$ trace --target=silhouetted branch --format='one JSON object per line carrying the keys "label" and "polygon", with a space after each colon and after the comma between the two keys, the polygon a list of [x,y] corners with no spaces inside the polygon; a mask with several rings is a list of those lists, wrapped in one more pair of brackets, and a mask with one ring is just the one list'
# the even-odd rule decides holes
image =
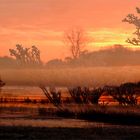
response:
{"label": "silhouetted branch", "polygon": [[[127,18],[125,18],[121,21],[126,22],[130,24],[133,24],[136,28],[136,32],[133,33],[137,36],[135,38],[129,39],[129,38],[125,41],[133,45],[138,46],[140,45],[140,18],[136,16],[133,14],[129,14],[125,17]],[[137,6],[136,10],[139,15],[140,11],[140,10]]]}
{"label": "silhouetted branch", "polygon": [[79,57],[83,47],[84,47],[85,39],[84,41],[84,36],[82,30],[76,29],[78,30],[72,30],[65,33],[65,41],[70,48],[71,53],[73,58],[76,59]]}
{"label": "silhouetted branch", "polygon": [[59,90],[58,92],[54,89],[50,88],[49,92],[47,89],[44,85],[40,85],[39,87],[40,87],[45,95],[52,104],[58,108],[61,109],[61,93]]}

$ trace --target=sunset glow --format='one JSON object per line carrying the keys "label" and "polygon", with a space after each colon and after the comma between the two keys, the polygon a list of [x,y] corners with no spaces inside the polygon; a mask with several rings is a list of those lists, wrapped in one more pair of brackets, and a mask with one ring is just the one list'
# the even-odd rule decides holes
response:
{"label": "sunset glow", "polygon": [[70,55],[68,47],[64,45],[63,40],[63,32],[74,27],[79,27],[85,30],[90,39],[90,41],[87,46],[87,50],[96,50],[102,47],[112,46],[115,44],[121,44],[128,48],[132,46],[125,42],[126,39],[131,36],[131,33],[136,29],[132,26],[122,22],[122,19],[129,13],[135,13],[135,7],[139,5],[139,0],[106,0],[70,0],[0,0],[0,20],[1,18],[0,27],[0,48],[1,46],[0,56],[9,55],[8,48],[14,48],[17,43],[21,44],[24,46],[29,47],[35,45],[41,50],[42,54],[42,59],[45,61],[55,58],[63,58]]}

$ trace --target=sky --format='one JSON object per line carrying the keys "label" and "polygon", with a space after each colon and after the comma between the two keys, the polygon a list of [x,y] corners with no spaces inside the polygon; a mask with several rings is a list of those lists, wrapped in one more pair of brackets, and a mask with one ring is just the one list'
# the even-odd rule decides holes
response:
{"label": "sky", "polygon": [[47,61],[51,59],[59,58],[63,58],[70,55],[70,51],[69,47],[64,44],[64,32],[72,29],[77,27],[83,29],[86,33],[87,37],[90,38],[86,49],[92,51],[111,46],[115,44],[121,44],[127,47],[132,47],[124,41],[129,37],[131,37],[131,33],[135,31],[135,28],[131,25],[122,22],[122,19],[129,13],[135,13],[135,7],[138,7],[140,3],[140,0],[0,0],[0,56],[9,55],[8,48],[15,48],[15,44],[21,44],[26,47],[32,47],[30,46],[35,45],[41,50],[41,54],[43,61]]}

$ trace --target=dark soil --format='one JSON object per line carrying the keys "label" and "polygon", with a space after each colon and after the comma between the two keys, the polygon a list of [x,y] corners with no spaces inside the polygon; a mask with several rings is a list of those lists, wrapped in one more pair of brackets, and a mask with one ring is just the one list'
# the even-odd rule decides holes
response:
{"label": "dark soil", "polygon": [[140,138],[140,129],[136,127],[135,129],[130,127],[114,128],[110,127],[111,128],[106,127],[102,127],[86,128],[55,128],[37,127],[22,127],[16,126],[18,127],[12,126],[14,127],[5,126],[1,126],[0,129],[0,140],[93,140],[91,139],[98,140],[102,139],[111,140],[109,139],[118,140],[139,140]]}

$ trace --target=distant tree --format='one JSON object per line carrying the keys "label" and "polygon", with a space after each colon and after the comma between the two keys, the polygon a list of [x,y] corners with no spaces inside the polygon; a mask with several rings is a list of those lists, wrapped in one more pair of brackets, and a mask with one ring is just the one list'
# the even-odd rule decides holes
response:
{"label": "distant tree", "polygon": [[0,68],[12,68],[17,66],[16,60],[8,56],[3,56],[5,57],[0,57]]}
{"label": "distant tree", "polygon": [[35,46],[33,46],[30,48],[26,48],[21,45],[17,44],[16,47],[16,49],[9,49],[10,55],[16,58],[17,61],[21,64],[30,64],[28,65],[33,64],[37,64],[37,65],[41,64],[40,54],[40,50]]}
{"label": "distant tree", "polygon": [[[129,14],[126,16],[127,17],[123,19],[123,22],[126,22],[135,26],[136,30],[133,34],[135,35],[135,37],[131,39],[129,38],[126,40],[127,42],[133,45],[139,46],[140,44],[140,18],[137,16],[133,14]],[[140,8],[137,7],[136,10],[138,15],[139,13],[140,15]]]}
{"label": "distant tree", "polygon": [[60,59],[53,59],[49,61],[46,63],[46,66],[53,66],[54,67],[61,66],[65,63]]}
{"label": "distant tree", "polygon": [[72,55],[73,59],[77,59],[80,55],[84,46],[85,46],[85,41],[84,32],[80,29],[75,29],[65,32],[64,37],[64,38],[66,45],[70,47],[70,51]]}
{"label": "distant tree", "polygon": [[72,61],[72,58],[70,57],[65,57],[65,61],[68,63]]}
{"label": "distant tree", "polygon": [[40,64],[41,62],[40,54],[40,50],[35,46],[32,46],[31,52],[31,56],[33,63],[35,63]]}

